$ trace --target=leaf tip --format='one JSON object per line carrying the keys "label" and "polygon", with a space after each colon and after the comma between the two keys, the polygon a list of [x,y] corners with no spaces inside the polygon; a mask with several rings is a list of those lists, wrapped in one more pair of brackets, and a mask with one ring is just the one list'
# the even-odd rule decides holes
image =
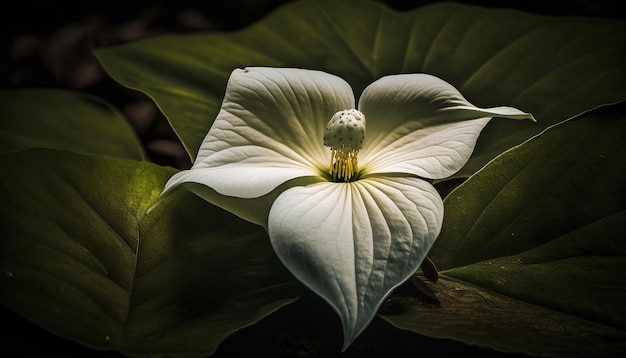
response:
{"label": "leaf tip", "polygon": [[150,215],[150,214],[161,202],[161,200],[157,199],[153,204],[149,206],[146,212],[146,215]]}
{"label": "leaf tip", "polygon": [[158,196],[154,202],[150,205],[146,211],[146,215],[148,215],[155,209],[163,202],[165,197],[169,196],[172,193],[169,191],[164,191]]}

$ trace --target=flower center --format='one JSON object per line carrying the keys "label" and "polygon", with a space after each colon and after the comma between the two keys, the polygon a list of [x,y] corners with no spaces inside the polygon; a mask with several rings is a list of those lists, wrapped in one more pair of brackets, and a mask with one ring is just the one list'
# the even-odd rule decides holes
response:
{"label": "flower center", "polygon": [[354,178],[358,170],[357,154],[362,147],[365,131],[366,120],[364,115],[356,109],[347,109],[334,114],[326,126],[324,136],[324,145],[330,148],[331,154],[329,173],[333,178],[334,181],[343,181],[347,182]]}

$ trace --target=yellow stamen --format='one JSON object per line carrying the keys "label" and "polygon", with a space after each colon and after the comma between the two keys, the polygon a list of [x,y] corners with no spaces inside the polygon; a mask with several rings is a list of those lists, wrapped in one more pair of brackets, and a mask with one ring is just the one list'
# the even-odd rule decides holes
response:
{"label": "yellow stamen", "polygon": [[329,174],[332,175],[334,181],[345,181],[347,182],[355,176],[358,171],[358,163],[357,158],[358,150],[352,150],[348,151],[333,149],[331,152],[331,161],[329,170]]}

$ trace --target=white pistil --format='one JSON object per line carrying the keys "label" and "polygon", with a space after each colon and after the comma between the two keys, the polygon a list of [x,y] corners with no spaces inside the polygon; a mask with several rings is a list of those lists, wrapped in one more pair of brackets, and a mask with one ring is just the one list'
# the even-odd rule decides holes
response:
{"label": "white pistil", "polygon": [[358,171],[357,155],[362,146],[365,133],[365,127],[366,123],[364,114],[355,109],[347,109],[334,114],[328,123],[325,129],[324,140],[324,145],[330,148],[331,152],[331,157],[329,169],[329,173],[333,178],[334,181],[343,181],[347,182],[354,178]]}

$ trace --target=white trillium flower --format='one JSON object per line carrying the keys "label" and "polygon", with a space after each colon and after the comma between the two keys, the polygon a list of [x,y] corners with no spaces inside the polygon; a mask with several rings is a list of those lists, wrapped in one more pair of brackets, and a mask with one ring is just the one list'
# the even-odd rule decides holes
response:
{"label": "white trillium flower", "polygon": [[233,71],[228,82],[222,106],[199,151],[192,168],[175,174],[166,184],[162,197],[182,185],[210,201],[248,220],[265,226],[275,252],[294,276],[329,303],[341,317],[345,350],[368,325],[387,296],[417,270],[440,232],[443,216],[443,200],[428,179],[443,179],[457,172],[469,159],[481,130],[494,117],[535,120],[531,114],[509,107],[479,108],[471,104],[452,86],[439,78],[425,74],[401,74],[382,77],[367,87],[361,95],[357,107],[351,86],[339,77],[319,71],[290,68],[252,67]]}

